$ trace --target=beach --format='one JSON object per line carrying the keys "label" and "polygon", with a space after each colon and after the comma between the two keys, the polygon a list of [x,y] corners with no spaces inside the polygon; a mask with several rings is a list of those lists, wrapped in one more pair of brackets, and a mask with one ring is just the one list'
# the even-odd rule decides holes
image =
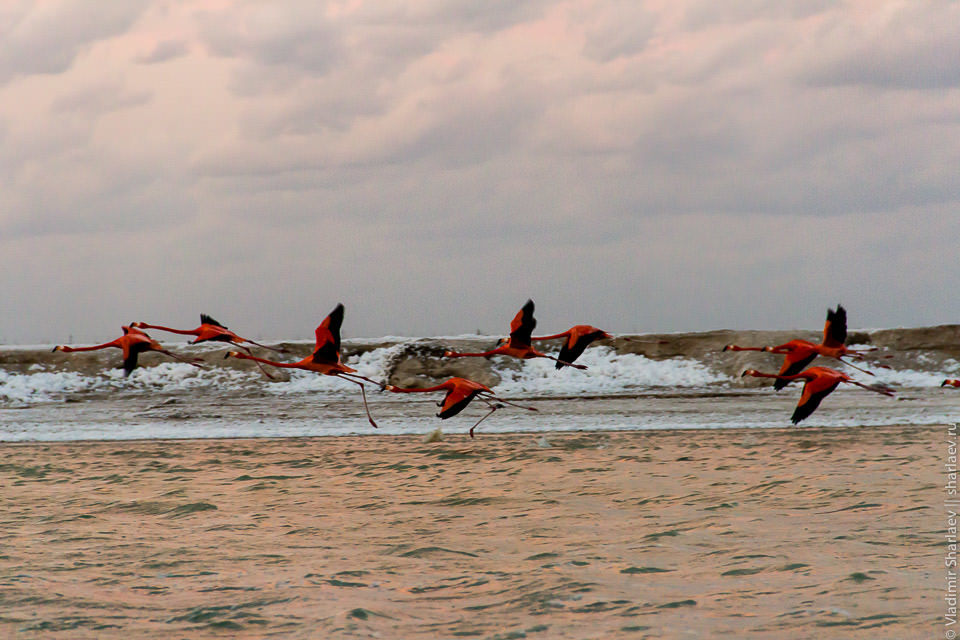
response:
{"label": "beach", "polygon": [[473,441],[458,431],[429,444],[419,435],[0,444],[4,507],[0,519],[0,636],[15,638],[716,638],[936,638],[943,632],[945,531],[944,484],[947,426],[888,426],[864,428],[723,429],[481,434]]}

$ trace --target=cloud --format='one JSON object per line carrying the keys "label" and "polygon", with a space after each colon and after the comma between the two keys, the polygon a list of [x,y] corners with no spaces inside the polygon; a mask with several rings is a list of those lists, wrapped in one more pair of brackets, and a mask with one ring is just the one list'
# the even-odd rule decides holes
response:
{"label": "cloud", "polygon": [[125,32],[142,13],[148,4],[146,0],[106,0],[97,3],[96,10],[92,10],[90,4],[81,0],[61,0],[41,3],[22,1],[4,7],[1,22],[6,25],[0,38],[0,85],[18,76],[62,73],[70,67],[77,56],[96,42]]}
{"label": "cloud", "polygon": [[955,63],[960,57],[960,4],[935,1],[911,3],[890,10],[877,12],[862,20],[843,19],[831,22],[820,29],[803,65],[798,71],[799,77],[812,85],[855,85],[920,90],[939,90],[960,86],[960,65]]}
{"label": "cloud", "polygon": [[95,117],[122,109],[145,105],[151,100],[153,93],[149,91],[129,91],[118,81],[103,81],[92,85],[86,86],[55,99],[51,105],[51,111],[56,114],[74,114],[86,117]]}
{"label": "cloud", "polygon": [[150,53],[140,56],[136,59],[138,63],[147,65],[158,64],[186,56],[191,51],[187,40],[177,39],[159,41]]}
{"label": "cloud", "polygon": [[[150,4],[145,12],[107,4],[107,27],[79,16],[85,5],[65,3],[0,8],[10,37],[0,43],[0,168],[7,179],[0,195],[0,269],[50,281],[58,272],[38,257],[60,251],[55,264],[78,286],[88,277],[110,281],[88,313],[114,330],[135,282],[142,281],[156,297],[134,296],[157,311],[208,304],[271,335],[300,335],[341,298],[348,304],[353,334],[499,330],[525,298],[533,296],[542,310],[575,315],[586,307],[613,330],[792,324],[785,300],[795,288],[800,304],[815,301],[814,325],[839,291],[866,310],[869,324],[910,323],[900,307],[885,312],[879,282],[896,282],[898,295],[938,300],[922,317],[944,321],[959,303],[944,300],[923,243],[941,252],[956,230],[947,220],[960,202],[954,168],[960,163],[960,131],[955,72],[956,7],[940,3],[700,2],[671,3],[568,0],[464,6],[436,1],[309,3]],[[23,293],[24,317],[79,318],[84,298],[51,313]],[[925,229],[916,243],[902,238],[915,227]],[[117,260],[133,272],[112,276]],[[883,263],[882,252],[897,256],[897,267]],[[37,60],[13,64],[36,48]],[[918,273],[909,287],[901,269]]]}

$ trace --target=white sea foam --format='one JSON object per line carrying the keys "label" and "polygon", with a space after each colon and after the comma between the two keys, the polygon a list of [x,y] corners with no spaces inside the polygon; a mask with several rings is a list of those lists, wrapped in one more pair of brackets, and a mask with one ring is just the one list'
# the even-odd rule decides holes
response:
{"label": "white sea foam", "polygon": [[696,360],[684,358],[676,358],[665,360],[653,360],[637,354],[618,354],[608,347],[595,347],[587,350],[577,362],[587,366],[587,370],[578,370],[566,367],[558,371],[553,360],[541,358],[524,361],[521,369],[517,370],[505,367],[495,367],[502,380],[495,390],[503,394],[567,395],[572,394],[617,394],[639,389],[655,387],[701,387],[730,380],[727,376],[715,372]]}
{"label": "white sea foam", "polygon": [[[223,391],[260,390],[276,394],[301,394],[316,393],[336,395],[356,394],[356,385],[348,380],[288,368],[289,381],[269,382],[254,365],[245,369],[218,367],[215,363],[202,370],[180,362],[169,362],[150,367],[139,367],[127,378],[120,369],[110,368],[93,375],[69,371],[57,371],[34,364],[27,373],[14,373],[0,369],[0,402],[33,403],[62,400],[65,395],[112,390],[175,393],[203,389]],[[585,371],[568,368],[556,370],[554,361],[547,359],[515,360],[499,356],[492,359],[493,370],[502,378],[494,391],[505,396],[619,395],[647,389],[669,388],[688,389],[736,386],[733,379],[695,359],[685,358],[654,360],[637,354],[617,354],[611,347],[591,347],[577,361],[588,366]],[[857,379],[867,383],[879,382],[900,388],[938,388],[946,375],[954,376],[960,369],[960,363],[953,359],[937,362],[920,354],[916,360],[917,369],[874,369],[876,376],[870,377],[851,369],[846,370]],[[348,357],[345,362],[363,376],[384,381],[409,344],[401,342]]]}
{"label": "white sea foam", "polygon": [[96,387],[97,379],[74,372],[41,372],[25,374],[17,374],[0,370],[0,400],[28,403],[48,400],[55,396],[71,392],[88,391]]}
{"label": "white sea foam", "polygon": [[129,377],[125,377],[121,369],[106,369],[96,375],[88,375],[67,371],[18,374],[0,370],[0,401],[11,401],[23,403],[47,402],[72,393],[118,390],[173,393],[201,388],[216,388],[220,390],[238,389],[242,386],[256,384],[260,378],[259,374],[223,368],[202,370],[184,363],[163,363],[153,367],[141,367],[134,370]]}
{"label": "white sea foam", "polygon": [[875,376],[858,375],[856,371],[850,372],[860,381],[867,383],[879,382],[896,387],[916,388],[929,387],[939,387],[942,383],[946,374],[956,370],[953,368],[945,368],[944,372],[919,371],[911,369],[874,369]]}

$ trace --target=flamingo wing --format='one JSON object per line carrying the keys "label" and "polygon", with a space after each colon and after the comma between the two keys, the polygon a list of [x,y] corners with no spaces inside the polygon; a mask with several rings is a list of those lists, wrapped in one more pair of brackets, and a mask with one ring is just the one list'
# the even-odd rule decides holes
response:
{"label": "flamingo wing", "polygon": [[842,380],[838,379],[821,379],[815,378],[805,383],[802,395],[794,412],[791,417],[792,424],[796,424],[808,417],[817,409],[823,399],[836,389]]}
{"label": "flamingo wing", "polygon": [[567,342],[561,348],[558,358],[561,362],[556,362],[556,369],[560,369],[580,357],[588,346],[595,341],[602,338],[607,334],[599,329],[589,333],[578,335],[572,332]]}
{"label": "flamingo wing", "polygon": [[[784,362],[778,375],[785,376],[791,376],[801,372],[817,357],[816,351],[810,352],[806,350],[789,351],[785,356]],[[778,379],[774,381],[774,389],[778,391],[786,387],[791,381],[786,380]]]}
{"label": "flamingo wing", "polygon": [[223,329],[227,329],[229,328],[220,323],[211,316],[206,314],[201,314],[200,318],[201,320],[201,324],[207,324],[219,327]]}
{"label": "flamingo wing", "polygon": [[125,341],[123,345],[123,361],[122,365],[124,370],[125,377],[130,375],[135,368],[137,367],[139,354],[146,350],[146,345],[143,343],[137,343],[131,344]]}
{"label": "flamingo wing", "polygon": [[445,396],[441,410],[437,415],[442,419],[446,419],[458,414],[480,393],[481,389],[471,388],[463,386],[457,386],[450,390]]}
{"label": "flamingo wing", "polygon": [[536,326],[536,321],[534,317],[534,304],[532,300],[528,300],[519,312],[515,316],[511,323],[510,341],[512,346],[530,345],[532,341],[532,333]]}
{"label": "flamingo wing", "polygon": [[316,346],[312,356],[314,361],[318,363],[337,363],[340,359],[340,348],[341,344],[340,331],[344,315],[344,305],[339,303],[334,309],[315,330]]}
{"label": "flamingo wing", "polygon": [[843,346],[846,341],[847,335],[847,322],[846,311],[842,306],[838,304],[836,310],[827,309],[827,318],[824,326],[823,345],[834,348]]}

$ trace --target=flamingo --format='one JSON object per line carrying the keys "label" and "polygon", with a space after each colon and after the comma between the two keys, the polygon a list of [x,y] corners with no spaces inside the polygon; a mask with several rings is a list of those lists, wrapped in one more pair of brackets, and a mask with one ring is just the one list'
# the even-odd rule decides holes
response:
{"label": "flamingo", "polygon": [[124,335],[112,341],[97,345],[85,347],[71,347],[63,345],[58,345],[53,348],[53,352],[59,351],[67,353],[97,350],[114,347],[123,349],[123,362],[124,376],[127,377],[136,368],[139,354],[148,351],[155,351],[199,368],[204,368],[198,362],[202,360],[198,358],[186,359],[163,348],[161,344],[142,331],[136,328],[133,324],[121,327]]}
{"label": "flamingo", "polygon": [[[817,344],[806,340],[795,339],[776,346],[752,347],[743,347],[731,344],[724,346],[723,351],[762,351],[786,356],[778,375],[787,376],[801,372],[819,355],[834,358],[853,368],[869,375],[875,375],[841,358],[845,356],[863,359],[863,353],[848,348],[844,345],[847,335],[847,321],[845,308],[838,304],[835,310],[828,309],[821,343]],[[774,389],[779,391],[790,382],[779,378],[774,384]]]}
{"label": "flamingo", "polygon": [[950,386],[956,388],[960,388],[960,379],[946,379],[942,382],[941,387]]}
{"label": "flamingo", "polygon": [[369,423],[376,429],[377,425],[371,416],[367,402],[363,380],[378,385],[382,389],[386,385],[356,373],[355,369],[341,363],[340,343],[340,330],[344,315],[344,306],[339,303],[315,330],[316,345],[312,355],[294,363],[281,363],[257,357],[250,354],[237,351],[230,351],[225,355],[225,359],[231,357],[250,360],[280,368],[292,368],[316,372],[317,374],[336,376],[360,385],[364,406]]}
{"label": "flamingo", "polygon": [[489,351],[480,353],[459,353],[448,350],[444,352],[444,357],[488,357],[494,355],[505,355],[515,357],[520,359],[545,358],[553,359],[562,365],[566,365],[579,369],[586,369],[586,366],[564,361],[536,350],[531,346],[532,332],[536,325],[536,321],[534,317],[534,304],[532,300],[528,300],[514,318],[511,323],[511,332],[509,337],[504,343]]}
{"label": "flamingo", "polygon": [[567,331],[549,336],[531,337],[533,341],[566,338],[559,355],[556,365],[558,370],[565,366],[571,365],[585,350],[590,344],[597,340],[613,338],[610,334],[598,328],[588,325],[576,325]]}
{"label": "flamingo", "polygon": [[[206,314],[200,314],[201,325],[194,330],[182,330],[158,325],[154,325],[143,322],[134,322],[131,326],[135,328],[148,329],[156,329],[182,335],[192,335],[197,337],[188,344],[195,344],[208,341],[229,343],[243,350],[248,354],[252,354],[251,349],[241,343],[249,343],[259,347],[280,353],[288,353],[285,349],[270,347],[240,336],[230,330],[211,316]],[[265,369],[262,364],[257,363],[263,373],[269,378],[277,379]]]}
{"label": "flamingo", "polygon": [[436,404],[442,409],[436,415],[444,420],[460,413],[476,397],[490,407],[490,411],[477,421],[469,430],[469,435],[473,439],[475,428],[495,411],[505,405],[509,405],[533,411],[539,411],[533,407],[527,407],[513,403],[495,396],[490,388],[484,385],[465,378],[453,377],[438,385],[426,388],[404,388],[391,385],[385,385],[386,390],[397,393],[415,393],[441,391],[447,391],[444,399]]}
{"label": "flamingo", "polygon": [[809,416],[815,411],[825,397],[835,390],[840,383],[849,383],[865,389],[893,397],[894,393],[890,388],[880,385],[867,385],[854,380],[846,374],[827,367],[818,366],[806,369],[798,373],[786,375],[762,373],[753,369],[746,369],[740,377],[748,376],[764,378],[774,378],[787,384],[796,380],[805,380],[801,397],[791,418],[791,422],[795,425]]}

